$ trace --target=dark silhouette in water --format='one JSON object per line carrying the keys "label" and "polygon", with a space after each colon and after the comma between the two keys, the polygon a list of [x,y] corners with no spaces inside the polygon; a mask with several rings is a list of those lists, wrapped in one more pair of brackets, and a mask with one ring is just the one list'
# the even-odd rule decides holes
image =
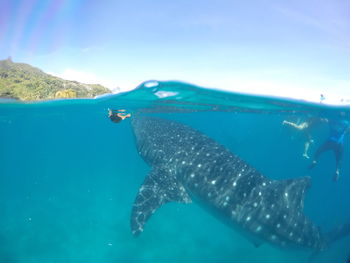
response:
{"label": "dark silhouette in water", "polygon": [[336,161],[336,169],[333,178],[334,182],[335,181],[339,180],[340,174],[341,158],[342,160],[343,150],[344,138],[346,134],[350,131],[350,122],[342,118],[342,116],[338,116],[340,117],[336,119],[329,119],[328,121],[330,130],[327,138],[321,146],[317,150],[314,155],[313,160],[309,167],[310,170],[315,167],[321,154],[326,151],[330,150],[334,152]]}
{"label": "dark silhouette in water", "polygon": [[132,121],[138,152],[152,168],[140,189],[133,206],[131,217],[131,227],[133,235],[138,235],[143,231],[145,223],[158,208],[167,202],[180,202],[189,203],[193,200],[206,207],[226,223],[246,234],[256,244],[264,241],[282,247],[304,247],[320,251],[324,250],[331,242],[350,234],[350,225],[344,225],[325,235],[303,213],[305,191],[310,184],[310,178],[306,177],[286,180],[270,180],[244,161],[205,135],[183,124],[158,118],[135,116]]}

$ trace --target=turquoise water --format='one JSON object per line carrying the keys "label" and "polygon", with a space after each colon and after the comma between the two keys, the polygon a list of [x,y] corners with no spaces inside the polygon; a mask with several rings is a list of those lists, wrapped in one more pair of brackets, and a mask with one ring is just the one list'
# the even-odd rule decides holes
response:
{"label": "turquoise water", "polygon": [[[306,118],[307,113],[330,117],[341,111],[349,112],[350,108],[326,106],[297,101],[222,92],[204,89],[178,82],[146,82],[131,92],[89,100],[67,100],[25,104],[4,100],[0,105],[0,263],[99,262],[246,262],[308,262],[310,250],[284,250],[265,244],[256,248],[243,236],[223,224],[196,204],[169,203],[157,211],[147,224],[144,232],[138,238],[132,237],[129,224],[131,208],[139,188],[149,169],[136,151],[129,119],[118,124],[112,123],[107,117],[107,108],[126,108],[130,113],[151,114],[179,121],[205,133],[241,157],[268,177],[276,179],[293,178],[308,175],[312,176],[312,186],[306,195],[305,212],[310,218],[326,231],[336,226],[350,221],[350,150],[350,139],[346,136],[341,179],[336,184],[332,180],[335,162],[331,152],[323,153],[318,166],[309,172],[307,168],[311,161],[301,157],[305,140],[302,133],[280,124],[285,119],[296,121]],[[346,262],[350,254],[350,238],[347,237],[333,244],[330,249],[318,255],[313,262]],[[320,125],[313,133],[315,142],[310,149],[310,153],[314,152],[327,136],[328,125]]]}

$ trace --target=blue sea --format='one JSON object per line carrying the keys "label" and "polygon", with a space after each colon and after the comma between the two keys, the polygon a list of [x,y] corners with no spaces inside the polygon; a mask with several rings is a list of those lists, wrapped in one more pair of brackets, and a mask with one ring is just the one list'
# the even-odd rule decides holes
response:
{"label": "blue sea", "polygon": [[[0,104],[0,263],[115,263],[119,262],[140,263],[238,262],[243,263],[263,262],[276,263],[308,262],[312,251],[295,249],[280,249],[267,243],[256,247],[244,236],[225,225],[195,203],[189,204],[169,203],[161,207],[149,220],[143,233],[138,237],[133,236],[130,229],[130,215],[132,206],[139,188],[150,169],[136,150],[130,119],[125,120],[118,124],[111,122],[107,116],[107,109],[125,109],[132,114],[147,114],[178,121],[204,133],[239,156],[267,177],[274,179],[296,178],[308,175],[312,177],[312,185],[306,193],[304,213],[325,232],[339,225],[350,222],[350,135],[345,137],[341,179],[337,182],[332,181],[335,169],[335,159],[332,151],[322,154],[316,167],[309,171],[310,160],[302,156],[305,140],[304,132],[282,125],[283,119],[299,123],[311,116],[320,116],[330,118],[342,111],[349,113],[350,107],[337,107],[299,101],[210,90],[180,82],[165,82],[149,81],[130,92],[90,99],[63,100],[32,103],[24,103],[3,100]],[[312,262],[318,263],[333,262],[347,262],[350,256],[350,237],[346,237],[332,244],[329,249],[316,255]],[[327,137],[329,127],[324,123],[312,131],[314,142],[310,147],[311,156]]]}

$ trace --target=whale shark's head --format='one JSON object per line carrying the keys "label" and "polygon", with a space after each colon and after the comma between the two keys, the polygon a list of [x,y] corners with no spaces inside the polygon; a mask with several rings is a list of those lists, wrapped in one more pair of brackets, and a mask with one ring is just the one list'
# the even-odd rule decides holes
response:
{"label": "whale shark's head", "polygon": [[153,130],[150,123],[149,117],[148,117],[136,115],[132,118],[131,123],[136,142],[137,147],[138,146],[143,143],[145,143],[150,137],[148,136],[152,135],[153,131],[152,133]]}

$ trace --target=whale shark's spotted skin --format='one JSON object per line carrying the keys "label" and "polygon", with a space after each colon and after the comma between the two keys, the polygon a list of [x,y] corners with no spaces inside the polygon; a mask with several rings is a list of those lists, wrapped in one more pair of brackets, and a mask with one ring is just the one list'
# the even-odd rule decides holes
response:
{"label": "whale shark's spotted skin", "polygon": [[183,124],[162,119],[136,116],[132,122],[138,150],[143,159],[153,168],[140,189],[134,204],[131,217],[131,227],[134,235],[140,234],[147,220],[162,204],[173,201],[190,203],[192,198],[207,206],[228,224],[243,231],[256,242],[266,241],[282,247],[294,245],[293,246],[323,249],[325,243],[318,228],[306,218],[303,212],[304,193],[310,182],[309,177],[279,181],[269,179],[265,177],[255,169],[207,136]]}

